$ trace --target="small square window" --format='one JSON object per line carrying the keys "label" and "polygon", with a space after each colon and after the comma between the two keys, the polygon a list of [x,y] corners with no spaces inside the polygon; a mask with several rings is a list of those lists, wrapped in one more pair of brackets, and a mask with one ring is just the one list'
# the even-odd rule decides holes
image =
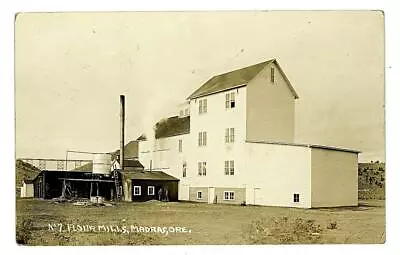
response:
{"label": "small square window", "polygon": [[233,191],[224,191],[224,200],[235,200],[235,195]]}
{"label": "small square window", "polygon": [[197,191],[197,199],[200,199],[198,200],[202,199],[202,191]]}
{"label": "small square window", "polygon": [[155,195],[155,190],[154,186],[148,186],[148,195]]}
{"label": "small square window", "polygon": [[293,197],[293,201],[295,202],[299,202],[299,194],[295,193]]}
{"label": "small square window", "polygon": [[141,186],[134,186],[134,196],[140,196],[141,194]]}

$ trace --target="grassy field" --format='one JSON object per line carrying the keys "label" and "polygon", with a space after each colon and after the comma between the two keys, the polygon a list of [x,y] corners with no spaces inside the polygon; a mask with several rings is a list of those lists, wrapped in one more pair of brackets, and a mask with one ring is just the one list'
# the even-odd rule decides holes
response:
{"label": "grassy field", "polygon": [[[385,206],[383,200],[375,200],[361,201],[358,207],[326,209],[304,209],[250,206],[213,205],[195,203],[167,203],[152,201],[141,203],[120,203],[111,207],[80,206],[69,203],[59,203],[29,199],[17,199],[16,203],[17,221],[17,240],[28,245],[137,245],[160,244],[227,244],[308,243],[383,243],[385,239]],[[138,233],[134,231],[129,233],[93,232],[74,232],[72,226],[66,224],[73,224],[78,229],[77,225],[94,226],[103,225],[126,226],[129,231],[131,226],[156,227],[180,227],[180,233],[162,233],[162,231],[146,233]],[[52,225],[54,229],[49,228],[49,224],[59,224],[63,224],[60,232],[57,228],[61,225]],[[301,237],[293,240],[293,236]]]}

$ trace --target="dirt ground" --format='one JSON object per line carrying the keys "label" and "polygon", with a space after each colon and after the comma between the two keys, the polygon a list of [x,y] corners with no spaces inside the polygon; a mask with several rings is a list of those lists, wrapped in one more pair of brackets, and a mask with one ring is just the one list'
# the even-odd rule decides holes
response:
{"label": "dirt ground", "polygon": [[[16,199],[16,226],[18,242],[30,245],[113,245],[184,244],[252,244],[244,234],[253,221],[263,219],[268,220],[281,217],[300,218],[307,220],[313,220],[321,226],[322,232],[318,243],[383,243],[385,239],[385,200],[360,201],[359,207],[351,207],[324,209],[304,209],[252,206],[212,205],[199,203],[177,202],[164,202],[152,201],[141,203],[120,203],[114,206],[86,206],[31,199]],[[336,222],[337,229],[326,229],[331,222]],[[111,225],[111,229],[106,227]]]}

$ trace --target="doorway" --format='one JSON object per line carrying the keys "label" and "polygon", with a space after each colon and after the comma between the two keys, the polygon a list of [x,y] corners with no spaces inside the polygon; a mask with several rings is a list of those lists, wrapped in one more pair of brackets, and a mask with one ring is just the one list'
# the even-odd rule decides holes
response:
{"label": "doorway", "polygon": [[208,203],[211,204],[215,203],[215,188],[213,187],[209,187],[208,194]]}

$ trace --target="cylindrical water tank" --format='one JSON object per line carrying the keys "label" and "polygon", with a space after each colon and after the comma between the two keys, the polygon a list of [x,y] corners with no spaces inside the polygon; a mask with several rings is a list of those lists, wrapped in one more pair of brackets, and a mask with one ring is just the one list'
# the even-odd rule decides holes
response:
{"label": "cylindrical water tank", "polygon": [[94,154],[93,159],[93,173],[96,174],[102,174],[109,175],[111,172],[111,155],[109,154]]}

